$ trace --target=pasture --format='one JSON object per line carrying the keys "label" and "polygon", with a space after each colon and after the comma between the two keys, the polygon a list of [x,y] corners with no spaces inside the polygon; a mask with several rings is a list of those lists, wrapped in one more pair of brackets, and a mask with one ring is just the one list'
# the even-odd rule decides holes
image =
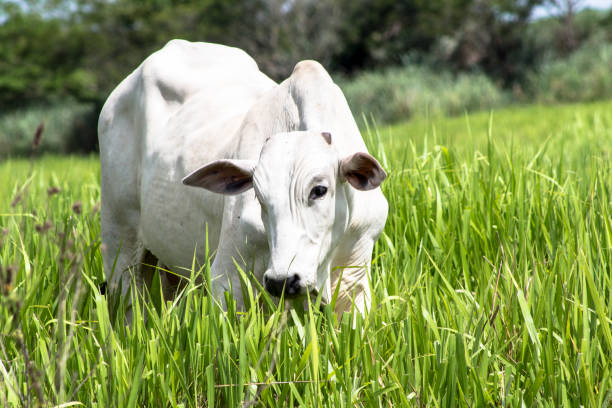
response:
{"label": "pasture", "polygon": [[124,327],[121,301],[109,310],[109,300],[98,291],[103,278],[99,230],[99,167],[97,157],[38,157],[0,162],[0,406],[183,407],[291,406],[378,407],[405,406],[610,406],[612,399],[612,102],[555,106],[529,106],[448,118],[426,118],[390,127],[364,126],[364,138],[389,175],[382,187],[391,208],[385,231],[376,245],[371,275],[372,311],[353,326],[348,314],[338,321],[329,306],[318,308],[314,298],[308,311],[275,305],[265,293],[254,294],[248,271],[242,271],[249,309],[223,311],[206,294],[208,267],[194,268],[191,275],[204,277],[200,285],[193,278],[175,302],[163,302],[155,283],[149,296],[138,300],[148,315],[147,322],[135,315],[133,327]]}

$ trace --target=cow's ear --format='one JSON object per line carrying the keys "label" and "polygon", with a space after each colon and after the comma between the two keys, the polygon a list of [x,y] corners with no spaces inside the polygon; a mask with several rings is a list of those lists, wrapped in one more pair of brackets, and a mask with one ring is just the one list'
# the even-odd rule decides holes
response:
{"label": "cow's ear", "polygon": [[253,187],[253,171],[257,162],[250,160],[217,160],[206,165],[196,170],[184,178],[182,181],[185,185],[203,188],[213,192],[230,195],[239,194]]}
{"label": "cow's ear", "polygon": [[386,177],[386,174],[376,159],[369,154],[362,152],[358,152],[341,160],[340,165],[340,174],[356,189],[364,191],[373,189],[379,186]]}

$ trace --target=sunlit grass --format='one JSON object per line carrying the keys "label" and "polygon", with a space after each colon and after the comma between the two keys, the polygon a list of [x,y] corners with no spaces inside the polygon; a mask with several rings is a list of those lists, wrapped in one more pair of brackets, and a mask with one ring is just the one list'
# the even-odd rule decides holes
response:
{"label": "sunlit grass", "polygon": [[[0,406],[55,405],[77,401],[86,406],[112,407],[147,406],[382,406],[608,406],[612,400],[612,288],[611,275],[612,253],[612,102],[587,105],[519,108],[450,119],[435,118],[364,133],[371,150],[390,173],[383,189],[391,207],[386,228],[376,247],[372,273],[373,309],[364,320],[335,319],[330,308],[303,310],[276,308],[265,295],[248,295],[250,306],[245,312],[223,311],[205,294],[206,277],[202,284],[190,283],[175,302],[163,303],[155,288],[144,304],[148,320],[135,316],[133,327],[124,327],[122,310],[109,315],[108,300],[98,290],[103,278],[99,236],[99,168],[96,158],[38,158],[30,169],[29,160],[14,160],[0,164],[0,266]],[[207,268],[193,272],[207,277]]]}

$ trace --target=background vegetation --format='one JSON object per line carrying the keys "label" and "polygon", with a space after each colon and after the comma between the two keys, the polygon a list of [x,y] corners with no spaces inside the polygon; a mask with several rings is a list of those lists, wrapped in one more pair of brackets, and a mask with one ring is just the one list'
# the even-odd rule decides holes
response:
{"label": "background vegetation", "polygon": [[[610,406],[612,400],[612,102],[600,101],[612,97],[612,11],[579,10],[580,0],[147,0],[6,0],[0,6],[0,406],[187,407],[238,406],[421,406]],[[96,151],[96,117],[109,92],[149,54],[174,37],[234,45],[249,51],[263,70],[276,80],[285,78],[299,59],[320,59],[339,82],[361,124],[368,147],[389,172],[382,189],[391,206],[387,225],[376,246],[371,276],[373,311],[353,324],[347,314],[339,320],[329,307],[277,307],[244,271],[247,311],[221,310],[207,295],[208,267],[194,270],[186,288],[174,302],[164,302],[155,283],[146,297],[136,297],[149,319],[135,316],[133,327],[125,327],[123,301],[108,298],[104,293],[99,227],[100,177],[97,155],[63,156],[59,153]],[[533,19],[534,8],[544,5],[556,11],[554,17]]]}
{"label": "background vegetation", "polygon": [[[55,152],[92,151],[96,148],[96,119],[102,105],[111,90],[148,55],[161,47],[171,38],[217,42],[243,48],[256,59],[262,70],[278,81],[286,78],[297,61],[308,58],[320,60],[341,83],[356,114],[374,114],[380,122],[402,121],[426,112],[454,114],[535,100],[543,102],[571,102],[596,100],[612,96],[610,44],[612,37],[612,11],[578,10],[581,0],[430,0],[426,1],[366,0],[114,0],[10,0],[0,3],[0,158],[24,153],[24,132],[32,134],[42,120],[47,124],[46,139],[40,149]],[[533,11],[543,5],[554,11],[554,17],[533,19]]]}
{"label": "background vegetation", "polygon": [[[371,277],[374,310],[353,326],[347,314],[338,322],[330,307],[302,310],[273,306],[265,292],[252,296],[254,282],[244,279],[250,305],[245,312],[223,311],[206,296],[207,279],[200,285],[193,279],[175,302],[163,303],[157,286],[143,302],[149,320],[135,316],[133,327],[126,328],[121,304],[116,314],[108,314],[110,300],[98,290],[103,278],[99,234],[99,167],[97,157],[49,157],[5,161],[0,167],[0,217],[0,406],[89,406],[93,407],[332,406],[336,407],[439,406],[609,406],[612,399],[612,284],[611,277],[612,253],[612,102],[555,107],[529,106],[452,118],[423,119],[364,133],[369,147],[390,173],[382,188],[390,204],[390,214],[384,233],[377,243]],[[192,274],[207,276],[207,267]]]}

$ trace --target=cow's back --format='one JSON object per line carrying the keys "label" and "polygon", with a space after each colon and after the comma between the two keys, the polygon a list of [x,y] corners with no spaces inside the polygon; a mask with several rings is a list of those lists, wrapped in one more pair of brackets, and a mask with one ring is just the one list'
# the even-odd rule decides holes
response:
{"label": "cow's back", "polygon": [[[157,207],[171,208],[179,205],[192,204],[209,199],[203,191],[189,191],[185,197],[185,189],[180,182],[186,167],[193,167],[192,160],[198,160],[197,164],[226,155],[220,151],[224,143],[218,140],[221,124],[233,116],[243,115],[261,94],[277,84],[259,71],[255,61],[242,50],[215,44],[189,42],[181,40],[172,40],[163,48],[150,56],[114,89],[101,111],[98,126],[101,168],[102,212],[102,242],[112,242],[132,240],[148,241],[142,232],[143,213],[149,211],[149,218],[161,218],[162,214],[157,214]],[[224,133],[223,137],[230,138],[234,135]],[[159,234],[169,236],[157,228]],[[204,154],[213,156],[195,158]],[[149,193],[155,187],[157,194]],[[178,191],[182,197],[176,197]]]}
{"label": "cow's back", "polygon": [[[101,111],[98,127],[101,161],[102,167],[123,167],[122,176],[133,168],[137,171],[143,157],[156,149],[169,138],[186,136],[165,132],[164,127],[172,116],[179,114],[188,106],[198,114],[192,116],[193,127],[201,127],[203,123],[217,119],[220,112],[228,114],[236,110],[237,98],[232,95],[237,89],[267,88],[275,84],[259,71],[255,61],[242,50],[215,44],[203,43],[193,43],[182,40],[171,40],[165,47],[151,55],[112,92]],[[103,174],[103,189],[107,177]],[[118,179],[112,178],[113,184]]]}

